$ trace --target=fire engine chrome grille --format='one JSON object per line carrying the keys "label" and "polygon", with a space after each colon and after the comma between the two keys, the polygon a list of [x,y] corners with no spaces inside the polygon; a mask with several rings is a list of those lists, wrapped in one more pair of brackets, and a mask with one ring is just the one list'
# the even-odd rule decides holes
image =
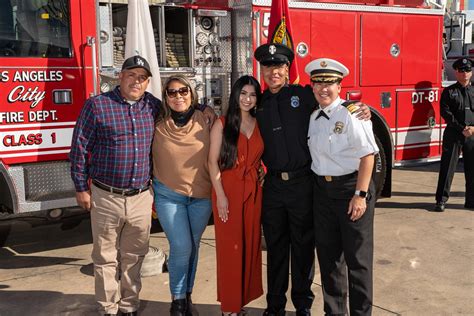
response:
{"label": "fire engine chrome grille", "polygon": [[70,163],[66,161],[62,162],[51,162],[30,164],[22,165],[24,172],[25,196],[25,200],[30,201],[43,201],[61,199],[75,196],[75,189],[70,176]]}

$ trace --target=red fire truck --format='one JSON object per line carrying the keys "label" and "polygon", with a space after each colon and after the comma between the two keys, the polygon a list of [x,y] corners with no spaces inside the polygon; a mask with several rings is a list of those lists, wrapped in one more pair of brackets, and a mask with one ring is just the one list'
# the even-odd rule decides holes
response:
{"label": "red fire truck", "polygon": [[[0,214],[14,214],[42,211],[56,218],[66,210],[76,206],[67,157],[75,121],[86,98],[113,88],[124,56],[127,20],[127,0],[5,0],[0,3]],[[390,196],[392,166],[438,159],[443,125],[439,113],[439,100],[444,81],[450,74],[444,66],[452,58],[466,54],[472,39],[469,12],[452,12],[445,16],[445,3],[427,5],[421,0],[320,0],[320,1],[289,1],[293,31],[293,40],[300,70],[301,84],[307,84],[309,80],[303,70],[308,61],[322,56],[336,58],[349,67],[351,74],[343,81],[343,93],[349,98],[359,97],[372,107],[374,130],[381,149],[375,169],[378,192],[383,196]],[[267,41],[271,1],[169,1],[149,0],[161,77],[182,72],[192,78],[202,102],[214,107],[217,112],[224,111],[232,81],[245,73],[260,77],[260,70],[253,58],[254,48]]]}

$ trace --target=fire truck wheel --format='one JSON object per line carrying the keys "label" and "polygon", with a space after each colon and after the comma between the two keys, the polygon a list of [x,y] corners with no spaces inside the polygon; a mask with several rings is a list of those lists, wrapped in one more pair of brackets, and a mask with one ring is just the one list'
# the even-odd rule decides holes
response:
{"label": "fire truck wheel", "polygon": [[387,172],[387,168],[386,153],[383,145],[379,138],[375,134],[375,140],[377,145],[379,149],[379,153],[375,156],[373,176],[374,181],[376,190],[376,197],[378,198],[382,191],[385,181]]}

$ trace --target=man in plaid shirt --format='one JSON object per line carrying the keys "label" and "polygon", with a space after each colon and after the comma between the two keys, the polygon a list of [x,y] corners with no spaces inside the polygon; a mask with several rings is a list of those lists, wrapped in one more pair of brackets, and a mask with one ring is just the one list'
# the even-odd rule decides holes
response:
{"label": "man in plaid shirt", "polygon": [[71,174],[76,190],[76,198],[79,206],[91,212],[91,222],[93,238],[92,259],[94,263],[96,298],[104,315],[116,315],[119,310],[125,315],[137,315],[141,286],[140,271],[143,260],[148,250],[153,198],[150,188],[150,164],[151,146],[154,127],[154,119],[161,108],[161,101],[145,91],[152,76],[148,62],[142,56],[132,56],[125,61],[119,76],[120,85],[112,91],[91,98],[86,101],[75,126],[70,153]]}

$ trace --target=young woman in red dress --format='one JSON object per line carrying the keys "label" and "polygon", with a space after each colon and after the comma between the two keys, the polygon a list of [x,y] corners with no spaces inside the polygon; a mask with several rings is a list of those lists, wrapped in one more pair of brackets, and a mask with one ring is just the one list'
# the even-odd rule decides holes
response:
{"label": "young woman in red dress", "polygon": [[223,315],[239,315],[242,311],[242,307],[263,294],[262,283],[261,238],[261,205],[262,191],[258,178],[258,170],[261,164],[261,156],[263,152],[263,141],[255,117],[255,112],[261,96],[261,89],[257,80],[251,76],[243,76],[236,81],[232,88],[226,116],[216,121],[211,131],[211,140],[209,156],[209,169],[213,186],[212,202],[216,239],[217,267],[217,295],[220,302]]}

